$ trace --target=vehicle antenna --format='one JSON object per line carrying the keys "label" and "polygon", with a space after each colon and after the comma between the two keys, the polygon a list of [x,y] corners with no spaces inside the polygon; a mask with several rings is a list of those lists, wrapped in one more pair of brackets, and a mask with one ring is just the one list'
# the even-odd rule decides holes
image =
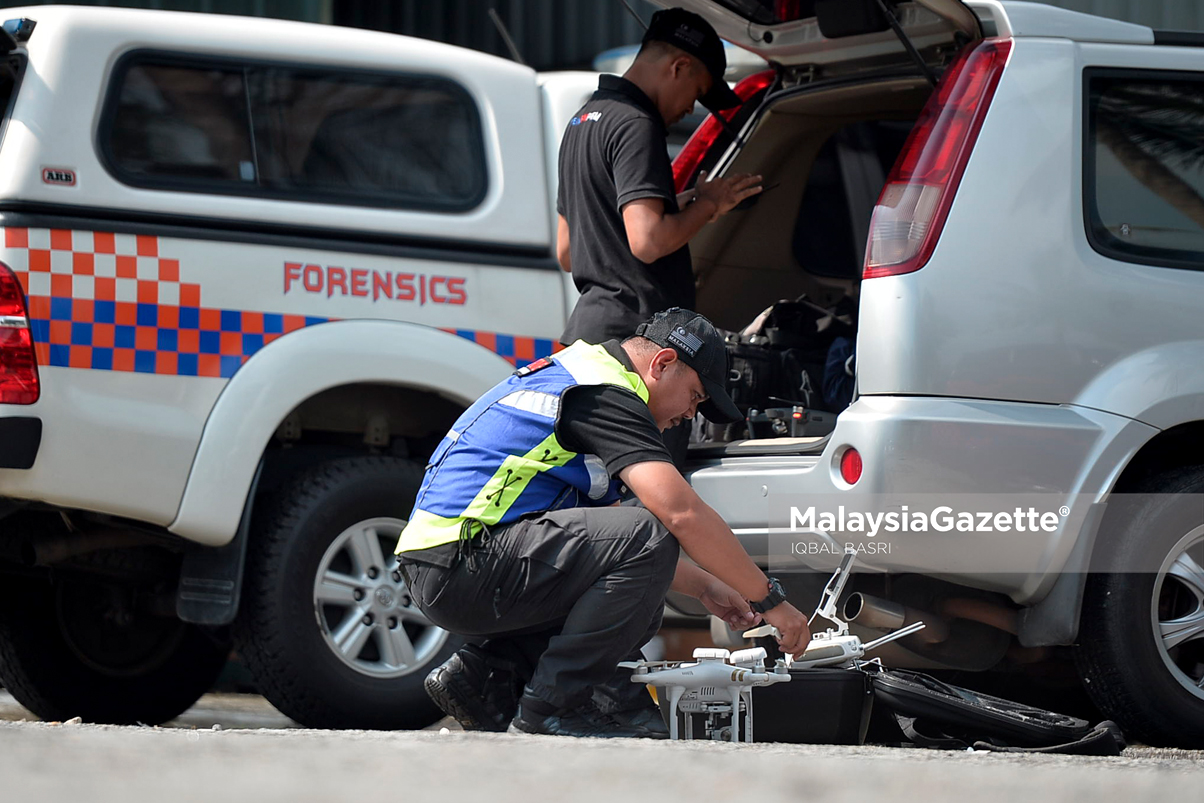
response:
{"label": "vehicle antenna", "polygon": [[648,26],[626,0],[618,0],[636,20],[644,30],[647,30]]}
{"label": "vehicle antenna", "polygon": [[527,65],[504,23],[494,7],[490,7],[488,13],[504,42],[514,60],[523,66]]}

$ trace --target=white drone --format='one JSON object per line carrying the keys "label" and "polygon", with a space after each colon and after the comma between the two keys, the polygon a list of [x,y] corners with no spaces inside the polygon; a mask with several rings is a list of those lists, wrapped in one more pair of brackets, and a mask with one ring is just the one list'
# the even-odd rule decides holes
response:
{"label": "white drone", "polygon": [[[694,662],[653,661],[625,662],[618,666],[634,669],[631,680],[668,691],[670,739],[679,739],[678,711],[685,714],[685,739],[693,738],[693,714],[704,714],[706,733],[713,739],[722,739],[726,730],[728,741],[739,742],[742,729],[745,742],[753,742],[752,688],[790,681],[789,670],[821,667],[856,668],[865,654],[880,646],[916,632],[926,626],[919,622],[864,644],[859,637],[849,633],[848,624],[837,614],[837,603],[850,575],[856,553],[846,555],[825,588],[819,605],[809,622],[820,616],[837,626],[814,636],[803,654],[776,661],[772,668],[766,668],[767,651],[762,646],[733,652],[718,648],[698,648],[693,651]],[[773,625],[764,625],[743,633],[745,639],[780,634]],[[716,728],[717,716],[730,718],[730,728]],[[659,690],[658,699],[664,704],[666,693]]]}
{"label": "white drone", "polygon": [[[685,739],[693,739],[693,714],[704,714],[707,733],[714,739],[720,739],[729,729],[728,740],[738,743],[742,729],[745,742],[753,742],[753,721],[752,688],[790,681],[790,676],[785,663],[779,660],[770,670],[765,667],[766,649],[758,647],[730,653],[724,648],[698,648],[693,651],[694,662],[646,661],[621,663],[620,666],[634,669],[631,681],[651,685],[668,692],[670,739],[679,739],[678,711],[685,714]],[[730,717],[730,728],[714,728],[718,716]],[[658,691],[658,698],[663,705],[666,698],[665,691]],[[744,727],[739,726],[743,713]]]}

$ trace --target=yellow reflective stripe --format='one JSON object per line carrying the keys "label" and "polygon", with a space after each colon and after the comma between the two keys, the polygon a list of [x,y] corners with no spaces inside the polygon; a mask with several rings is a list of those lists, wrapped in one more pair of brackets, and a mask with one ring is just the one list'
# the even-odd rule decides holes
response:
{"label": "yellow reflective stripe", "polygon": [[553,357],[559,363],[571,374],[578,384],[611,384],[634,391],[646,404],[648,400],[648,389],[638,374],[627,370],[601,346],[588,344],[583,341],[578,341]]}
{"label": "yellow reflective stripe", "polygon": [[415,510],[401,534],[394,554],[437,546],[458,540],[463,519],[458,517],[454,518],[446,518],[421,510]]}
{"label": "yellow reflective stripe", "polygon": [[499,468],[462,513],[463,517],[475,519],[489,525],[497,523],[521,494],[536,474],[563,465],[576,455],[561,446],[553,433],[523,456],[512,455],[505,458]]}
{"label": "yellow reflective stripe", "polygon": [[[576,453],[563,448],[553,434],[523,456],[511,456],[506,458],[499,469],[459,516],[449,518],[416,509],[401,535],[395,553],[423,549],[454,542],[459,539],[464,520],[469,519],[488,525],[496,524],[526,487],[535,474],[563,465],[575,457]],[[507,482],[507,471],[511,471],[510,478],[517,475],[519,479]],[[474,537],[480,526],[474,524],[472,530]],[[501,494],[500,498],[491,494]]]}

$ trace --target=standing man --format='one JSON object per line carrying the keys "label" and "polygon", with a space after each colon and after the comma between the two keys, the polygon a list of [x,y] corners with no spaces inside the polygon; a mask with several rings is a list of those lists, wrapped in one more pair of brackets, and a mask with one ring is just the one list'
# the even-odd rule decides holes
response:
{"label": "standing man", "polygon": [[560,339],[565,346],[579,339],[592,343],[624,337],[655,312],[676,306],[692,310],[695,299],[694,277],[687,243],[706,223],[731,210],[738,202],[761,191],[760,177],[745,174],[705,181],[701,176],[695,189],[677,197],[665,140],[668,128],[690,112],[698,101],[713,112],[739,105],[740,100],[724,81],[726,62],[722,41],[704,18],[676,7],[654,13],[637,58],[623,76],[601,75],[598,90],[570,122],[563,138],[559,158],[557,254],[563,270],[571,272],[581,296]]}
{"label": "standing man", "polygon": [[[720,517],[699,498],[671,463],[659,433],[703,410],[711,420],[726,421],[740,416],[725,390],[727,359],[723,338],[702,315],[676,308],[656,315],[630,338],[593,345],[581,342],[521,369],[481,397],[458,420],[434,452],[396,553],[416,604],[433,623],[473,641],[426,677],[426,689],[434,701],[466,728],[577,736],[668,736],[664,724],[646,692],[618,662],[640,658],[639,649],[658,631],[666,592],[671,589],[693,596],[734,627],[752,625],[759,614],[780,630],[783,651],[797,654],[810,642],[806,618],[786,600],[780,586],[760,571]],[[643,505],[618,505],[620,483],[625,484]],[[678,560],[679,546],[694,563]]]}

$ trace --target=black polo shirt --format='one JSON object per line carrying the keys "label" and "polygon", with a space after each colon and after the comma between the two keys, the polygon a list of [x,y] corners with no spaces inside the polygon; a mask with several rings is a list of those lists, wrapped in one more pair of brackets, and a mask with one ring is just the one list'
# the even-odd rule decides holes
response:
{"label": "black polo shirt", "polygon": [[[603,461],[609,475],[615,480],[624,468],[640,462],[673,462],[647,404],[634,392],[612,385],[577,385],[564,392],[555,431],[558,439],[565,448],[575,452],[596,455]],[[616,338],[600,344],[629,371],[635,371],[634,366]]]}
{"label": "black polo shirt", "polygon": [[557,211],[569,221],[572,274],[581,296],[560,339],[566,346],[579,338],[591,343],[630,336],[637,326],[655,313],[673,306],[693,308],[695,297],[694,279],[688,245],[647,265],[632,255],[621,213],[623,205],[642,198],[664,199],[666,213],[678,213],[671,164],[666,148],[664,121],[653,102],[636,85],[618,76],[601,75],[598,90],[570,121],[560,148]]}

